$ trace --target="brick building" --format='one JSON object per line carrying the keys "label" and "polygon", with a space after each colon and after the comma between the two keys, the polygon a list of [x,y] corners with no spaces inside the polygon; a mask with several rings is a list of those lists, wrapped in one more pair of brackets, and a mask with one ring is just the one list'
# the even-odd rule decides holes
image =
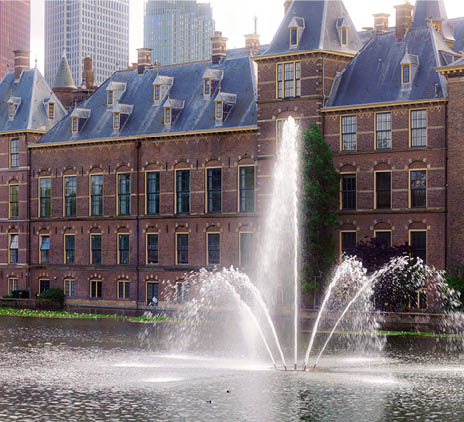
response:
{"label": "brick building", "polygon": [[[464,19],[447,19],[443,0],[408,2],[396,8],[396,27],[389,30],[388,14],[375,15],[375,28],[358,34],[342,1],[285,1],[285,16],[270,45],[230,51],[226,49],[227,39],[217,32],[212,39],[212,61],[162,67],[152,63],[149,50],[139,49],[139,63],[131,69],[116,73],[42,136],[38,127],[28,144],[29,160],[23,178],[27,210],[24,220],[29,237],[18,259],[29,276],[27,287],[33,295],[49,287],[63,287],[71,304],[142,307],[156,297],[161,303],[171,296],[181,303],[190,293],[183,274],[204,267],[236,265],[246,270],[252,266],[253,244],[259,237],[263,211],[269,194],[270,177],[283,121],[292,115],[305,127],[312,122],[318,124],[333,152],[335,165],[341,174],[340,211],[341,228],[336,234],[340,254],[351,250],[363,238],[381,237],[390,244],[410,243],[415,253],[439,268],[462,264],[461,172],[464,151],[460,142],[463,124],[464,60],[460,52],[464,44]],[[4,206],[4,246],[9,230],[19,230]],[[7,277],[16,266],[6,265],[0,286],[0,295],[8,292]],[[13,170],[5,166],[0,175],[5,182]],[[73,89],[70,80],[57,78],[66,89]],[[5,119],[0,107],[0,124]]]}

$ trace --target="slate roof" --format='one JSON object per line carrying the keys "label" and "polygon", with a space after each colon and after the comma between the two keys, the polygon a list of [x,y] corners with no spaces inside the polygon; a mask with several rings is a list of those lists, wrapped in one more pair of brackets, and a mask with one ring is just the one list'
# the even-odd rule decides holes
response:
{"label": "slate roof", "polygon": [[[297,51],[322,50],[354,54],[361,49],[363,44],[349,15],[342,1],[340,0],[294,0],[291,4],[269,47],[261,56],[265,56],[289,53]],[[305,23],[305,28],[298,46],[295,48],[290,48],[289,43],[289,24],[296,17],[303,18]],[[344,22],[348,27],[348,46],[342,46],[340,40],[340,22]]]}
{"label": "slate roof", "polygon": [[[224,122],[222,128],[233,128],[255,126],[257,122],[256,87],[250,57],[243,57],[235,59],[226,59],[219,65],[211,65],[211,62],[203,62],[159,68],[160,75],[175,78],[169,96],[173,99],[184,101],[184,107],[177,119],[171,126],[164,126],[163,107],[168,99],[156,105],[153,100],[153,82],[158,74],[158,70],[148,69],[141,75],[135,70],[117,71],[104,83],[87,99],[80,104],[78,108],[91,110],[88,120],[76,136],[71,134],[71,115],[65,118],[39,140],[41,144],[68,141],[90,140],[119,137],[132,137],[157,134],[174,134],[180,132],[215,130],[215,110],[214,97],[203,98],[203,76],[207,68],[215,68],[224,70],[224,77],[220,85],[223,92],[237,94],[237,101],[228,117]],[[132,113],[124,127],[117,134],[113,133],[112,118],[112,107],[107,106],[106,88],[110,82],[122,82],[127,84],[126,90],[120,99],[121,104],[133,105]]]}
{"label": "slate roof", "polygon": [[[407,34],[404,42],[397,42],[394,32],[378,34],[373,37],[335,80],[327,107],[337,107],[378,103],[443,98],[447,96],[445,79],[435,71],[436,67],[445,65],[440,52],[453,53],[442,39],[432,27],[424,27],[410,30]],[[401,62],[407,53],[418,57],[418,63],[417,71],[410,86],[401,85]]]}
{"label": "slate roof", "polygon": [[451,19],[449,21],[452,27],[454,27],[454,36],[456,40],[456,41],[453,48],[454,51],[459,52],[464,50],[464,17],[459,18]]}
{"label": "slate roof", "polygon": [[53,85],[54,88],[69,88],[76,89],[76,87],[73,80],[72,75],[67,58],[65,52],[63,52],[62,58],[57,72],[55,78]]}
{"label": "slate roof", "polygon": [[[66,111],[37,68],[23,71],[18,82],[15,83],[14,72],[8,72],[0,82],[0,133],[14,131],[31,130],[46,131],[59,121],[66,115]],[[14,119],[10,121],[8,118],[8,107],[7,103],[10,97],[21,98],[21,103],[18,108]],[[45,102],[49,100],[55,102],[55,115],[51,121],[48,117]]]}
{"label": "slate roof", "polygon": [[453,29],[448,20],[444,0],[417,0],[415,4],[412,28],[414,29],[427,26],[427,19],[442,20],[441,31],[446,40],[454,40]]}

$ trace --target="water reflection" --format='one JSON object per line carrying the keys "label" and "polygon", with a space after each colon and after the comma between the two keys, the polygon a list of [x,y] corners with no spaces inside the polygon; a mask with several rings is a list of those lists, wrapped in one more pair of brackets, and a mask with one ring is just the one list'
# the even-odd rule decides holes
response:
{"label": "water reflection", "polygon": [[424,339],[392,339],[388,344],[384,356],[342,356],[335,348],[321,361],[321,370],[307,373],[271,371],[269,362],[249,362],[225,357],[214,358],[197,355],[170,355],[158,344],[156,331],[152,333],[152,348],[138,341],[143,326],[110,321],[57,321],[33,319],[0,318],[0,421],[219,421],[358,421],[464,420],[464,412],[459,399],[464,393],[464,373],[461,352],[445,348],[446,340]]}

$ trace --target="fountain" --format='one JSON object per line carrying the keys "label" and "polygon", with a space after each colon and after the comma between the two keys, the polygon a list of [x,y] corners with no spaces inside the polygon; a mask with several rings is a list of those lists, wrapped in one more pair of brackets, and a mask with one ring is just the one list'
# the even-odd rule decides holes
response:
{"label": "fountain", "polygon": [[[205,335],[212,342],[211,333],[200,334],[201,327],[208,321],[217,319],[218,313],[228,313],[235,318],[238,311],[244,314],[242,331],[248,331],[245,336],[256,346],[260,341],[274,367],[288,370],[285,354],[280,340],[281,336],[293,331],[293,371],[299,370],[298,351],[299,306],[298,245],[299,240],[298,221],[299,203],[299,156],[300,130],[291,116],[284,126],[273,173],[273,184],[259,250],[256,271],[249,276],[234,268],[211,271],[203,269],[186,277],[187,284],[198,287],[199,296],[190,302],[181,313],[181,318],[187,325],[179,324],[170,341],[179,348],[178,338],[182,337],[187,344],[204,340]],[[379,326],[379,314],[375,313],[372,299],[376,283],[381,282],[386,275],[405,273],[411,265],[410,257],[403,256],[393,260],[376,272],[370,275],[356,257],[345,257],[335,269],[315,321],[300,369],[306,372],[322,320],[327,320],[328,314],[337,315],[311,367],[316,368],[336,331],[343,322],[350,322],[352,327],[366,338],[372,339],[372,345],[364,340],[363,347],[380,351],[384,343],[375,333]],[[428,280],[434,279],[433,297],[453,302],[454,308],[460,304],[454,293],[444,289],[443,274],[418,262],[414,264],[417,274],[422,275],[416,283],[416,290],[424,286]],[[287,293],[291,291],[293,296],[287,298],[286,303],[293,305],[292,327],[287,324],[280,328],[280,336],[271,316],[271,310],[277,310],[274,292],[283,288]],[[346,303],[339,298],[346,297],[346,291],[352,292],[352,296]],[[401,290],[401,280],[393,280]],[[192,329],[192,321],[196,321],[196,328]],[[228,321],[228,330],[234,322]],[[443,295],[448,292],[448,298]]]}

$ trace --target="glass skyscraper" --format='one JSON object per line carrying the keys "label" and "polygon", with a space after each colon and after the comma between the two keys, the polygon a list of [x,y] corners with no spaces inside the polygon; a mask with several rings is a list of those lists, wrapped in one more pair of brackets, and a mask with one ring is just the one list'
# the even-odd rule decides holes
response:
{"label": "glass skyscraper", "polygon": [[14,50],[30,50],[30,0],[4,1],[0,0],[0,81],[6,72],[8,67],[9,71],[13,71],[14,67]]}
{"label": "glass skyscraper", "polygon": [[211,38],[214,34],[215,27],[210,3],[198,3],[194,0],[148,0],[145,5],[144,28],[144,47],[152,49],[152,61],[165,65],[207,60],[211,58]]}
{"label": "glass skyscraper", "polygon": [[45,77],[48,83],[52,84],[61,61],[64,47],[65,48],[73,78],[77,86],[82,84],[83,59],[88,56],[92,57],[96,85],[101,85],[116,69],[126,69],[129,62],[129,0],[45,0]]}

